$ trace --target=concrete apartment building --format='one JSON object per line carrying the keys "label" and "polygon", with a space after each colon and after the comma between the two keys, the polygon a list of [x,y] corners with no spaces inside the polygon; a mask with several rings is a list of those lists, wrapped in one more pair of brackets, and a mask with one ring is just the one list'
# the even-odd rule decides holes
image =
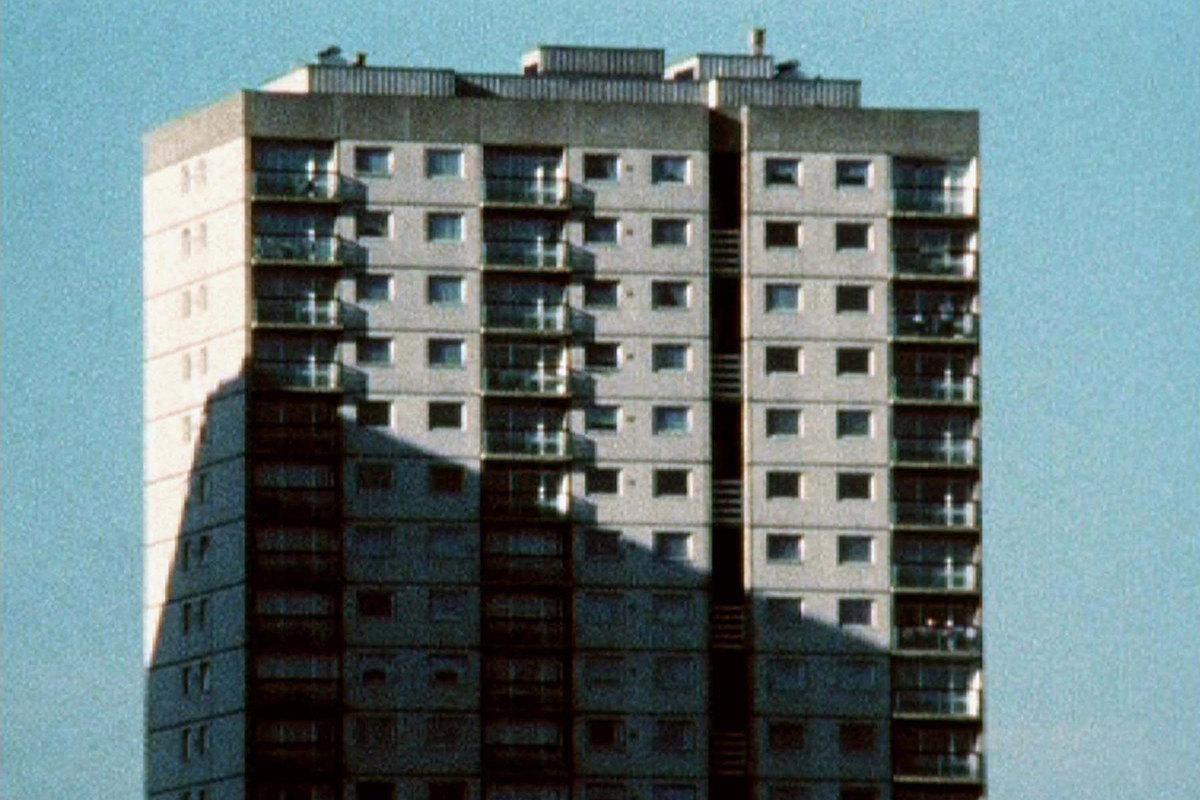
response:
{"label": "concrete apartment building", "polygon": [[244,91],[155,129],[144,142],[147,795],[154,800],[978,800],[984,796],[980,538],[978,119],[974,112],[861,108],[858,81],[813,79],[763,53],[757,36],[748,55],[700,55],[668,68],[662,50],[540,47],[523,57],[521,75],[483,75],[347,63],[333,51],[255,91]]}

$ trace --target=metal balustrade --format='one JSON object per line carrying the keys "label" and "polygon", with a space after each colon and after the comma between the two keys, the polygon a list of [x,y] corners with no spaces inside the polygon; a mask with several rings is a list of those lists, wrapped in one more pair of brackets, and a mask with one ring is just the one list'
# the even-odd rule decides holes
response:
{"label": "metal balustrade", "polygon": [[568,454],[569,432],[562,430],[539,428],[531,429],[496,429],[484,431],[484,453],[491,455],[507,455],[533,457],[562,457]]}
{"label": "metal balustrade", "polygon": [[555,333],[567,331],[568,310],[565,304],[546,304],[541,302],[527,303],[507,303],[485,302],[482,307],[483,327],[490,328]]}
{"label": "metal balustrade", "polygon": [[961,590],[967,591],[978,590],[980,586],[979,575],[980,569],[978,564],[972,563],[939,562],[935,563],[897,563],[893,565],[893,580],[896,587],[903,589]]}
{"label": "metal balustrade", "polygon": [[336,299],[326,298],[272,298],[260,297],[255,299],[255,321],[259,323],[324,328],[334,328],[340,324],[340,304]]}
{"label": "metal balustrade", "polygon": [[904,399],[949,402],[979,402],[978,386],[978,379],[973,376],[947,376],[895,375],[892,381],[892,393],[894,399]]}
{"label": "metal balustrade", "polygon": [[901,311],[893,315],[892,322],[892,334],[897,337],[925,339],[932,338],[977,341],[979,337],[979,319],[977,314],[971,312],[949,311],[918,312],[912,311]]}
{"label": "metal balustrade", "polygon": [[333,361],[301,360],[266,360],[258,359],[253,362],[253,373],[256,384],[263,387],[308,390],[337,390],[341,384],[341,364]]}
{"label": "metal balustrade", "polygon": [[899,213],[952,217],[974,216],[977,204],[977,190],[968,187],[939,185],[935,186],[913,185],[902,185],[893,187],[893,210]]}
{"label": "metal balustrade", "polygon": [[898,688],[893,690],[893,713],[931,715],[978,719],[980,715],[980,700],[981,692],[977,689]]}
{"label": "metal balustrade", "polygon": [[558,396],[565,396],[569,390],[569,381],[567,372],[563,369],[552,371],[540,369],[527,369],[511,367],[485,367],[483,371],[483,389],[490,392]]}
{"label": "metal balustrade", "polygon": [[337,236],[308,233],[292,234],[272,234],[262,233],[253,235],[252,253],[255,260],[262,262],[302,263],[317,265],[341,265],[341,243]]}
{"label": "metal balustrade", "polygon": [[567,242],[539,239],[488,239],[483,242],[483,263],[485,267],[502,267],[553,271],[564,270],[569,267],[568,248]]}
{"label": "metal balustrade", "polygon": [[491,204],[530,206],[545,208],[565,208],[570,202],[569,184],[565,178],[541,176],[485,176],[484,181],[484,202]]}
{"label": "metal balustrade", "polygon": [[895,750],[894,755],[894,775],[905,776],[975,780],[981,780],[983,776],[983,759],[981,753],[974,752],[960,753],[917,750]]}
{"label": "metal balustrade", "polygon": [[254,171],[252,178],[252,195],[257,199],[276,199],[324,201],[337,199],[339,191],[339,177],[336,173],[322,172],[311,172],[307,170],[259,170]]}
{"label": "metal balustrade", "polygon": [[894,628],[894,647],[901,650],[928,651],[947,653],[953,652],[974,653],[982,652],[982,629],[975,625],[933,625],[920,625],[898,626]]}
{"label": "metal balustrade", "polygon": [[975,438],[959,438],[948,436],[944,437],[917,438],[899,437],[892,439],[892,457],[894,461],[912,463],[933,465],[960,466],[975,465],[979,463],[979,440]]}
{"label": "metal balustrade", "polygon": [[971,501],[959,501],[950,499],[936,502],[922,501],[896,501],[892,503],[892,521],[896,524],[904,524],[937,527],[973,527],[979,524],[978,503]]}

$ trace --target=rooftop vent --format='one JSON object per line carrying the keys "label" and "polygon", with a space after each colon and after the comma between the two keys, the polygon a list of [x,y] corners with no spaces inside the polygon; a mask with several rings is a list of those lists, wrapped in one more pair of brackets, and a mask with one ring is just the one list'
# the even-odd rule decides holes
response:
{"label": "rooftop vent", "polygon": [[333,45],[317,53],[318,63],[325,66],[344,66],[348,63],[341,55],[342,51],[340,47]]}
{"label": "rooftop vent", "polygon": [[766,32],[765,28],[754,28],[750,30],[749,39],[749,54],[753,56],[762,56],[764,52],[766,36]]}

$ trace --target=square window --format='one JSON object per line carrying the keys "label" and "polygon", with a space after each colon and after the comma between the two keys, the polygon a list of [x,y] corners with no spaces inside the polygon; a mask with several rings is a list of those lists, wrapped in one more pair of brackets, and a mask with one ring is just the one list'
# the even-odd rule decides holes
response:
{"label": "square window", "polygon": [[431,339],[428,343],[428,365],[432,368],[443,368],[458,369],[463,367],[465,362],[465,343],[458,339]]}
{"label": "square window", "polygon": [[692,622],[694,615],[694,604],[691,596],[683,594],[658,594],[653,597],[652,604],[653,618],[655,622],[670,625],[682,625]]}
{"label": "square window", "polygon": [[835,227],[835,246],[837,250],[865,250],[870,248],[871,238],[871,225],[862,223],[837,223]]}
{"label": "square window", "polygon": [[776,438],[794,438],[800,435],[800,413],[799,409],[769,408],[765,410],[766,436]]}
{"label": "square window", "polygon": [[425,748],[432,750],[440,750],[455,749],[461,746],[462,740],[465,730],[463,718],[444,716],[431,716],[426,720],[425,741]]}
{"label": "square window", "polygon": [[653,344],[652,349],[652,371],[685,371],[689,369],[689,359],[690,349],[688,345],[682,344]]}
{"label": "square window", "polygon": [[616,308],[618,301],[618,281],[585,281],[584,288],[584,306],[588,308]]}
{"label": "square window", "polygon": [[653,670],[653,680],[655,688],[662,690],[686,690],[695,687],[697,680],[697,674],[696,663],[694,659],[686,656],[659,656],[654,659]]}
{"label": "square window", "polygon": [[844,661],[839,666],[838,686],[841,690],[855,692],[859,691],[864,692],[873,690],[877,683],[877,672],[875,664],[869,661]]}
{"label": "square window", "polygon": [[871,170],[869,161],[863,160],[837,160],[836,165],[836,185],[840,188],[867,188],[870,184]]}
{"label": "square window", "polygon": [[465,468],[460,465],[450,465],[437,464],[428,466],[428,484],[430,494],[443,495],[458,495],[463,493],[465,486]]}
{"label": "square window", "polygon": [[392,170],[392,152],[390,148],[367,147],[357,147],[354,154],[356,174],[367,176],[380,176],[389,175]]}
{"label": "square window", "polygon": [[767,158],[764,164],[764,178],[766,186],[799,186],[801,172],[799,159],[791,158]]}
{"label": "square window", "polygon": [[583,664],[583,672],[584,684],[591,688],[603,688],[607,689],[616,688],[621,685],[624,671],[624,662],[621,657],[605,656],[587,656]]}
{"label": "square window", "polygon": [[359,590],[356,594],[356,605],[359,617],[368,618],[390,618],[393,613],[393,597],[391,592],[376,590]]}
{"label": "square window", "polygon": [[837,313],[865,313],[870,311],[870,287],[858,285],[838,285],[836,289],[835,305]]}
{"label": "square window", "polygon": [[426,176],[430,178],[458,178],[462,177],[463,157],[462,151],[450,149],[431,149],[426,151]]}
{"label": "square window", "polygon": [[618,244],[618,221],[614,218],[596,218],[585,220],[584,225],[584,242],[590,244]]}
{"label": "square window", "polygon": [[687,497],[690,492],[690,471],[682,469],[658,469],[653,472],[653,485],[654,495],[659,497],[669,496]]}
{"label": "square window", "polygon": [[690,752],[695,746],[695,724],[688,720],[659,720],[655,722],[653,745],[653,749],[658,752]]}
{"label": "square window", "polygon": [[391,277],[386,275],[361,275],[356,278],[356,294],[358,301],[387,301],[391,299]]}
{"label": "square window", "polygon": [[658,310],[669,309],[681,310],[689,307],[689,283],[682,281],[652,281],[651,288],[651,307]]}
{"label": "square window", "polygon": [[466,591],[456,590],[430,589],[429,594],[429,617],[431,621],[440,622],[460,622],[466,617],[467,597]]}
{"label": "square window", "polygon": [[430,429],[450,429],[461,430],[463,426],[463,404],[459,402],[441,402],[435,401],[428,404],[428,425]]}
{"label": "square window", "polygon": [[440,689],[453,689],[465,684],[467,675],[467,657],[459,655],[436,654],[428,657],[427,662],[427,668],[430,685]]}
{"label": "square window", "polygon": [[858,374],[866,375],[871,373],[871,350],[867,348],[838,348],[836,354],[836,371],[838,375]]}
{"label": "square window", "polygon": [[651,244],[655,246],[684,246],[688,245],[689,225],[686,219],[652,219]]}
{"label": "square window", "polygon": [[691,425],[690,408],[682,406],[661,406],[653,408],[652,432],[657,435],[684,435],[690,432]]}
{"label": "square window", "polygon": [[464,288],[464,281],[461,277],[453,276],[429,276],[427,284],[427,292],[428,302],[433,305],[462,305],[465,297]]}
{"label": "square window", "polygon": [[770,249],[779,248],[789,248],[794,249],[800,247],[800,227],[798,223],[792,222],[765,222],[765,246]]}
{"label": "square window", "polygon": [[387,401],[359,401],[357,405],[357,421],[360,426],[383,427],[389,427],[391,423],[391,404]]}
{"label": "square window", "polygon": [[651,183],[687,183],[689,178],[689,158],[685,156],[660,155],[651,157]]}
{"label": "square window", "polygon": [[839,409],[836,415],[836,434],[838,438],[866,437],[871,435],[872,421],[872,414],[869,410],[849,409]]}
{"label": "square window", "polygon": [[356,800],[395,800],[395,794],[394,785],[389,781],[357,781],[355,787],[355,796]]}
{"label": "square window", "polygon": [[588,343],[584,349],[584,356],[585,368],[591,370],[616,370],[619,365],[619,346],[614,343]]}
{"label": "square window", "polygon": [[619,592],[588,592],[581,598],[580,613],[580,621],[585,624],[594,625],[621,626],[625,624],[625,602],[624,595]]}
{"label": "square window", "polygon": [[358,238],[371,237],[389,237],[391,233],[391,214],[384,212],[361,210],[356,217],[356,230]]}
{"label": "square window", "polygon": [[767,471],[766,476],[766,487],[767,499],[788,498],[801,498],[801,473],[793,471]]}
{"label": "square window", "polygon": [[870,500],[872,496],[872,477],[871,473],[837,473],[837,500]]}
{"label": "square window", "polygon": [[838,564],[869,564],[873,562],[873,540],[871,536],[845,535],[838,537]]}
{"label": "square window", "polygon": [[785,284],[767,284],[765,288],[766,312],[771,313],[797,313],[800,309],[800,285],[791,283]]}
{"label": "square window", "polygon": [[866,754],[874,752],[876,740],[876,725],[869,723],[852,722],[839,724],[839,744],[841,752],[847,754]]}
{"label": "square window", "polygon": [[684,532],[654,532],[653,537],[653,552],[656,559],[663,561],[690,561],[692,557],[692,535]]}
{"label": "square window", "polygon": [[620,559],[621,555],[620,539],[621,535],[619,530],[594,529],[584,532],[585,555],[590,559],[604,559],[613,560]]}
{"label": "square window", "polygon": [[391,362],[391,353],[392,343],[391,339],[378,337],[360,337],[357,341],[356,351],[358,364],[387,364]]}
{"label": "square window", "polygon": [[773,693],[793,693],[804,689],[806,685],[806,671],[804,662],[797,659],[770,659],[766,665],[767,688]]}
{"label": "square window", "polygon": [[586,722],[586,730],[589,749],[601,751],[614,751],[622,748],[623,742],[621,721],[612,719],[593,719]]}
{"label": "square window", "polygon": [[801,536],[796,534],[768,534],[766,538],[766,553],[768,561],[779,562],[800,562],[803,557],[803,541]]}
{"label": "square window", "polygon": [[766,599],[767,623],[773,627],[793,627],[801,624],[803,613],[803,605],[800,597],[771,597]]}
{"label": "square window", "polygon": [[451,213],[430,213],[427,218],[427,237],[430,242],[447,243],[461,241],[463,236],[463,219],[461,214]]}
{"label": "square window", "polygon": [[619,420],[619,406],[589,406],[585,412],[585,427],[588,432],[597,433],[614,434],[618,432]]}
{"label": "square window", "polygon": [[469,795],[468,784],[464,781],[431,781],[428,785],[428,800],[467,800]]}
{"label": "square window", "polygon": [[457,559],[470,558],[472,554],[471,544],[465,529],[457,526],[434,526],[428,530],[428,549],[430,557],[434,560]]}
{"label": "square window", "polygon": [[617,181],[619,174],[618,169],[619,165],[618,156],[614,154],[585,154],[583,162],[584,172],[584,180],[589,181]]}
{"label": "square window", "polygon": [[856,599],[839,599],[838,604],[838,620],[840,625],[847,626],[869,626],[873,624],[874,604],[871,600],[854,598]]}
{"label": "square window", "polygon": [[800,349],[796,347],[768,346],[765,350],[765,365],[767,374],[781,374],[785,373],[798,374],[800,370]]}
{"label": "square window", "polygon": [[620,488],[620,470],[613,468],[594,468],[586,471],[585,476],[585,493],[589,495],[604,494],[619,494]]}
{"label": "square window", "polygon": [[803,723],[795,722],[773,721],[768,723],[768,748],[770,752],[775,753],[795,752],[803,750],[805,746],[805,728]]}
{"label": "square window", "polygon": [[385,462],[362,462],[357,465],[357,487],[360,492],[390,490],[393,485],[393,469],[392,464]]}

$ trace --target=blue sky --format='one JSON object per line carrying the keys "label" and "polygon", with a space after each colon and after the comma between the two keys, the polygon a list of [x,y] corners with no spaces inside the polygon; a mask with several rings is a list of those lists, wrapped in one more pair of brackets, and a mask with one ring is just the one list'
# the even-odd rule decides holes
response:
{"label": "blue sky", "polygon": [[140,134],[176,115],[277,75],[331,43],[369,52],[373,63],[516,72],[520,53],[539,43],[659,46],[673,59],[701,51],[742,52],[749,26],[768,28],[768,52],[822,76],[861,78],[866,106],[980,108],[983,126],[987,729],[992,800],[1016,798],[1200,797],[1195,738],[1200,728],[1200,548],[1194,508],[1200,434],[1196,424],[1200,307],[1200,5],[1193,0],[846,0],[818,5],[768,0],[648,4],[621,0],[590,6],[565,0],[368,3],[361,0],[173,3],[43,0],[4,3],[0,51],[2,402],[2,674],[3,796],[9,800],[135,797],[141,792],[140,557]]}

